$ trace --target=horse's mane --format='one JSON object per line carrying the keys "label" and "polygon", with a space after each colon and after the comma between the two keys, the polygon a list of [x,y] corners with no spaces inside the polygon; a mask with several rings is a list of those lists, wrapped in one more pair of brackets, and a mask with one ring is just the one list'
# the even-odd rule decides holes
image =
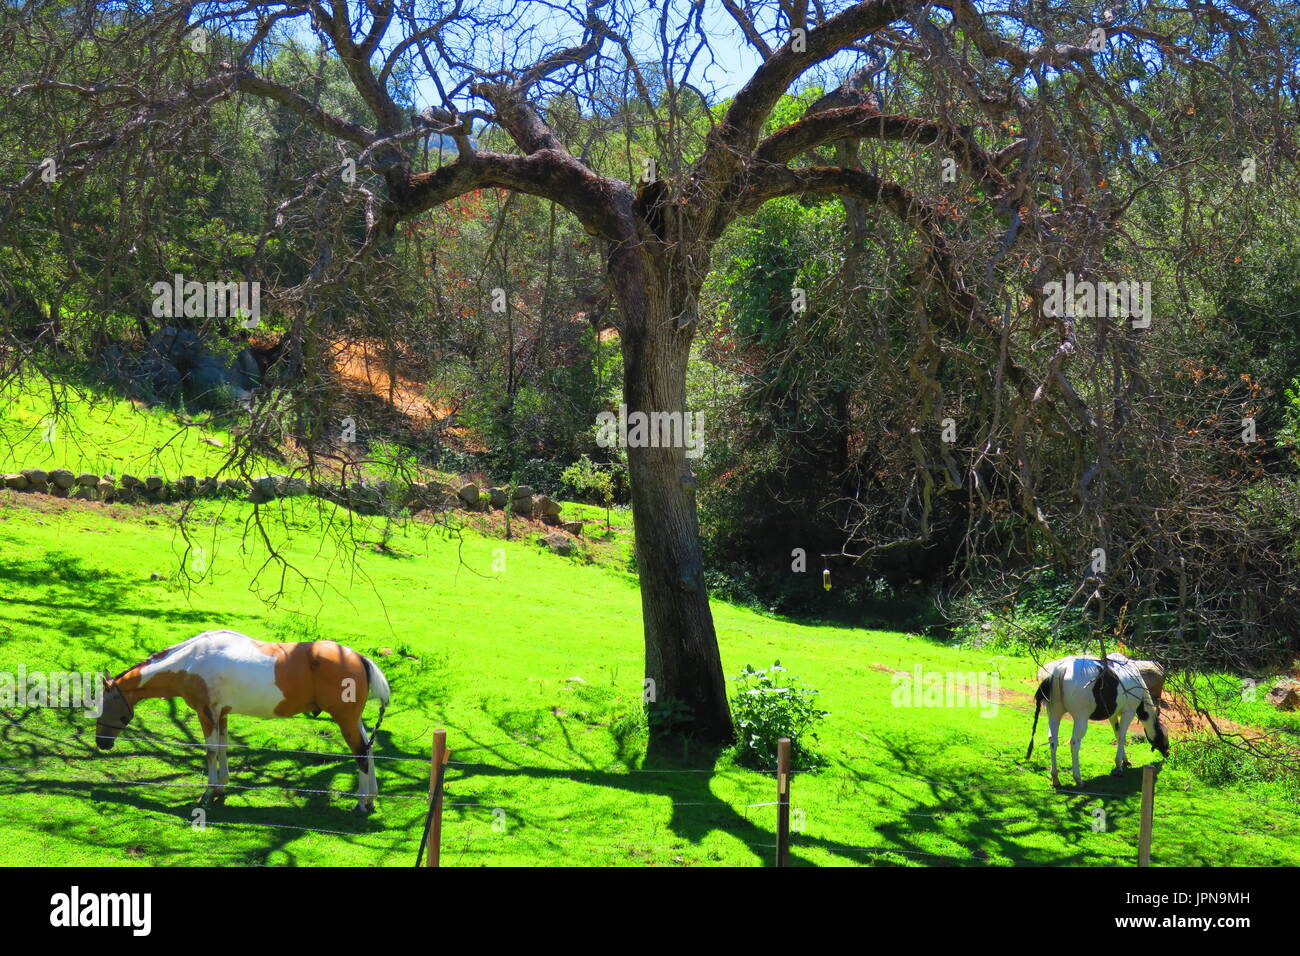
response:
{"label": "horse's mane", "polygon": [[120,680],[129,672],[143,666],[160,661],[201,635],[195,636],[153,653],[143,660],[126,668],[113,678],[114,683]]}

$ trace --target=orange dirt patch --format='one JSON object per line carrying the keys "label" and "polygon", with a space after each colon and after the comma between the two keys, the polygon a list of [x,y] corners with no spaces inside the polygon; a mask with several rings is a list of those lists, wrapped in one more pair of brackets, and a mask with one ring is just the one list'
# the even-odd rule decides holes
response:
{"label": "orange dirt patch", "polygon": [[[420,380],[419,374],[401,354],[397,358],[395,375],[390,374],[390,362],[385,346],[380,342],[364,340],[350,341],[336,340],[331,343],[334,373],[339,386],[381,403],[402,418],[408,426],[419,429],[452,417],[456,411],[452,405],[431,399],[426,384]],[[462,451],[473,452],[484,451],[482,447],[471,440],[468,429],[451,425],[445,429],[445,434],[455,439],[455,447]]]}
{"label": "orange dirt patch", "polygon": [[[1032,710],[1033,702],[1033,694],[1004,687],[1000,682],[997,693],[999,705],[1005,705],[1017,710]],[[880,663],[874,663],[870,665],[873,670],[891,674],[906,675],[910,676],[913,672],[900,670]]]}
{"label": "orange dirt patch", "polygon": [[362,340],[355,342],[337,341],[331,344],[334,355],[334,370],[343,387],[367,392],[387,402],[397,411],[415,423],[426,424],[450,414],[450,409],[438,406],[427,397],[424,385],[408,375],[403,374],[399,359],[397,375],[390,375],[389,360],[382,347],[375,343]]}
{"label": "orange dirt patch", "polygon": [[[1184,734],[1196,732],[1212,732],[1211,722],[1204,715],[1197,713],[1193,706],[1180,696],[1166,688],[1160,702],[1160,718],[1169,731]],[[1240,734],[1248,738],[1265,737],[1266,731],[1219,717],[1214,720],[1220,731]]]}

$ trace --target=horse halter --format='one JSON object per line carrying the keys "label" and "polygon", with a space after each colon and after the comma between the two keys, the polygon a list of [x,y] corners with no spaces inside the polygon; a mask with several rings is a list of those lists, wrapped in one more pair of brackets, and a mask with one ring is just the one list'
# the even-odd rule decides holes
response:
{"label": "horse halter", "polygon": [[111,690],[115,692],[125,706],[128,714],[119,726],[106,723],[101,719],[99,723],[108,729],[114,729],[120,731],[125,730],[134,717],[134,709],[121,690],[116,680],[109,685]]}

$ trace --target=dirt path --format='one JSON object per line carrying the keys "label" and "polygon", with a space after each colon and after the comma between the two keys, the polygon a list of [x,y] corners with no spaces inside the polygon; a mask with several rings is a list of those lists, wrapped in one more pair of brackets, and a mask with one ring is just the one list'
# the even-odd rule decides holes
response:
{"label": "dirt path", "polygon": [[431,401],[423,384],[401,370],[400,363],[395,377],[390,375],[389,363],[381,344],[360,340],[353,342],[335,341],[330,344],[334,357],[334,370],[341,384],[347,388],[366,392],[387,402],[398,412],[416,424],[426,425],[435,420],[440,420],[451,413],[451,409]]}

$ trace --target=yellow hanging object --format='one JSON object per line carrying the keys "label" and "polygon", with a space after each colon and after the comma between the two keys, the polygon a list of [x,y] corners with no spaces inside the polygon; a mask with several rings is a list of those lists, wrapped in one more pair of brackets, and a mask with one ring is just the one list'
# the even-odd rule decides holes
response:
{"label": "yellow hanging object", "polygon": [[824,589],[829,591],[831,588],[831,573],[828,567],[823,570],[823,583]]}

